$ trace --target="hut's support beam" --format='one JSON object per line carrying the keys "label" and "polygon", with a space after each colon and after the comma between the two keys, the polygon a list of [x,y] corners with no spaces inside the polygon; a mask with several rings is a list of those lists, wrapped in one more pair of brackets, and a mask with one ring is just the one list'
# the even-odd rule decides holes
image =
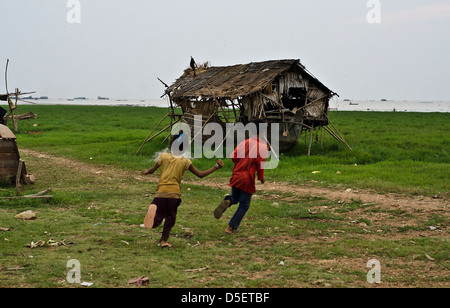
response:
{"label": "hut's support beam", "polygon": [[336,134],[336,132],[335,132],[329,128],[325,126],[324,125],[324,129],[333,137],[338,141],[342,142],[343,143],[351,150],[352,150],[352,149],[344,139]]}
{"label": "hut's support beam", "polygon": [[[334,129],[334,133],[338,138],[335,139],[342,141],[352,152],[352,149],[341,135],[334,125],[333,124],[325,112],[325,117],[326,117],[333,128]],[[327,129],[328,133],[329,132],[332,131]]]}
{"label": "hut's support beam", "polygon": [[[144,140],[139,148],[136,152],[137,155],[138,153],[144,144],[148,142],[148,140],[153,133],[156,129],[168,116],[172,114],[172,109],[166,116],[162,118],[159,122],[153,129],[149,135]],[[169,126],[172,126],[172,122],[171,125]]]}
{"label": "hut's support beam", "polygon": [[[144,142],[141,146],[141,148],[143,144],[147,143],[154,139],[154,138],[158,136],[168,129],[172,127],[172,125],[168,124],[170,125],[168,125],[156,134],[149,138],[144,141]],[[175,124],[179,122],[181,120],[177,120],[172,124]]]}

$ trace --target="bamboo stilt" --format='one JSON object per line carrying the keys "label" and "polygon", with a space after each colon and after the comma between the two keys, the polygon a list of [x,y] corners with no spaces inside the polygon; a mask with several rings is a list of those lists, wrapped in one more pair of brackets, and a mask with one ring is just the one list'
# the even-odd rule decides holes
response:
{"label": "bamboo stilt", "polygon": [[343,143],[351,150],[352,150],[352,149],[341,135],[332,122],[327,115],[326,113],[325,116],[328,120],[330,124],[331,124],[335,131],[336,135],[338,135]]}
{"label": "bamboo stilt", "polygon": [[147,141],[148,139],[160,124],[173,112],[171,111],[164,117],[163,117],[153,129],[150,134],[146,137],[139,148],[136,152],[137,155],[138,153],[145,143],[149,142]]}
{"label": "bamboo stilt", "polygon": [[[145,143],[147,143],[154,139],[154,138],[158,136],[169,128],[171,128],[171,125],[169,125],[167,126],[156,134],[151,137],[152,138],[147,139]],[[173,123],[174,124],[175,124],[179,122],[181,120],[178,120]]]}

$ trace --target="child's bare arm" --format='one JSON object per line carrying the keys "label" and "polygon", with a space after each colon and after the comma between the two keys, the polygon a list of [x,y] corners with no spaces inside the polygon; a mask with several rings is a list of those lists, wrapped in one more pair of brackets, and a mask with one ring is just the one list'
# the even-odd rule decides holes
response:
{"label": "child's bare arm", "polygon": [[144,175],[152,174],[161,166],[157,163],[155,163],[155,165],[151,168],[147,170],[143,170],[141,173]]}
{"label": "child's bare arm", "polygon": [[191,164],[188,170],[195,175],[200,178],[206,177],[215,171],[223,167],[224,165],[222,161],[222,160],[219,159],[214,167],[211,168],[205,171],[201,171],[194,167],[193,164]]}

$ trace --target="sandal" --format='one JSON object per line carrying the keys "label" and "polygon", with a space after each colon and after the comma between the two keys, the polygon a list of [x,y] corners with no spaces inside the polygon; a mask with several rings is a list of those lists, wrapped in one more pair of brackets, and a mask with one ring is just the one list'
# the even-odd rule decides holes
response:
{"label": "sandal", "polygon": [[215,210],[214,212],[214,216],[216,219],[220,219],[223,214],[226,210],[227,208],[231,206],[231,202],[229,200],[225,200],[225,198]]}

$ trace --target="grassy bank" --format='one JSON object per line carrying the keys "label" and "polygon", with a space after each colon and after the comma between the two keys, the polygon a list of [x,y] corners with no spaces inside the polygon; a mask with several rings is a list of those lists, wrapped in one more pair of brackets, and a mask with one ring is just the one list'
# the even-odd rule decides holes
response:
{"label": "grassy bank", "polygon": [[[315,182],[319,185],[331,186],[338,185],[354,188],[370,188],[382,192],[397,192],[411,194],[435,195],[449,191],[448,180],[450,157],[450,123],[448,114],[430,113],[368,112],[330,112],[330,119],[354,150],[349,150],[324,131],[318,131],[317,142],[312,145],[312,156],[307,157],[307,144],[303,137],[293,151],[281,155],[279,168],[267,171],[267,177],[276,181],[289,181],[294,183]],[[165,132],[142,148],[137,156],[135,152],[157,122],[167,113],[167,109],[159,108],[125,107],[43,106],[23,106],[20,112],[31,111],[38,114],[38,119],[20,122],[20,132],[17,136],[20,146],[48,152],[90,163],[113,165],[131,170],[147,168],[152,163],[156,152],[163,150],[167,145],[160,142],[167,136]],[[196,159],[194,163],[200,168],[209,168],[213,162],[205,159]],[[227,178],[232,167],[231,162],[226,160],[226,167],[219,174]],[[167,119],[160,127],[169,124]],[[42,132],[37,134],[30,134],[30,132]]]}

